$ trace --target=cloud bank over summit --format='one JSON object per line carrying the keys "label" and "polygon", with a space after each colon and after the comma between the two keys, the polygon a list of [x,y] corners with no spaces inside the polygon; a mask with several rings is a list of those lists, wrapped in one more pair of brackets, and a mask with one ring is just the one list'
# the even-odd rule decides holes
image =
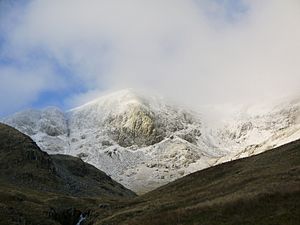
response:
{"label": "cloud bank over summit", "polygon": [[212,0],[172,0],[158,1],[130,0],[126,1],[116,0],[87,1],[79,0],[71,1],[47,0],[15,1],[5,0],[0,2],[0,92],[1,116],[25,107],[55,104],[64,107],[71,107],[82,103],[103,92],[129,87],[154,91],[187,104],[198,106],[202,104],[213,103],[249,101],[295,93],[300,89],[300,2],[296,0],[281,1],[277,0],[258,1],[254,0]]}

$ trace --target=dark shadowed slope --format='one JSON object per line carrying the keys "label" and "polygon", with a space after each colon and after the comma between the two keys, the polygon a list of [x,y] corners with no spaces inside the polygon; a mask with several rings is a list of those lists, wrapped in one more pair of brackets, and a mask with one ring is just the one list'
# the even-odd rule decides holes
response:
{"label": "dark shadowed slope", "polygon": [[133,192],[125,188],[113,180],[103,172],[77,158],[63,155],[56,155],[50,156],[46,153],[41,151],[38,147],[29,137],[6,125],[0,124],[0,224],[76,224],[79,214],[104,202],[130,198],[136,196]]}
{"label": "dark shadowed slope", "polygon": [[96,224],[105,224],[158,225],[182,225],[186,224],[217,225],[227,224],[234,225],[260,224],[269,225],[300,225],[300,140],[291,143],[255,156],[226,163],[197,172],[169,184],[139,197],[131,202],[115,208],[112,213],[98,210],[93,214]]}

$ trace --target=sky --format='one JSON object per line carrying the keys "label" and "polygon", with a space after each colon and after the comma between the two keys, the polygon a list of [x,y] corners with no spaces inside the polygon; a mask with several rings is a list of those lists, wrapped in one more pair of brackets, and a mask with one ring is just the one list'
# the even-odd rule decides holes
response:
{"label": "sky", "polygon": [[256,102],[300,93],[300,0],[127,0],[0,0],[0,117],[28,108],[41,108],[51,105],[57,106],[65,110],[77,106],[105,93],[127,88],[150,91],[195,107],[207,104],[215,104],[247,102]]}

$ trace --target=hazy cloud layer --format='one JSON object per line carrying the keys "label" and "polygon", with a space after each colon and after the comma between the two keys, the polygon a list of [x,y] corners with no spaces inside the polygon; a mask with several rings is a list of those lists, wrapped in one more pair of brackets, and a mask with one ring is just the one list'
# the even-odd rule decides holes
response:
{"label": "hazy cloud layer", "polygon": [[[21,104],[26,106],[37,98],[40,93],[46,90],[58,90],[71,88],[70,85],[81,85],[81,91],[68,96],[63,96],[67,105],[72,105],[90,99],[99,93],[129,87],[155,91],[186,103],[198,106],[202,104],[213,103],[252,101],[299,92],[300,80],[300,0],[267,0],[263,1],[253,0],[235,1],[183,0],[101,0],[34,0],[27,4],[10,4],[0,18],[0,29],[3,33],[0,57],[4,59],[0,65],[0,103],[8,112]],[[16,100],[11,103],[6,99],[7,94]],[[58,66],[64,70],[57,70]],[[66,74],[66,70],[72,72]]]}

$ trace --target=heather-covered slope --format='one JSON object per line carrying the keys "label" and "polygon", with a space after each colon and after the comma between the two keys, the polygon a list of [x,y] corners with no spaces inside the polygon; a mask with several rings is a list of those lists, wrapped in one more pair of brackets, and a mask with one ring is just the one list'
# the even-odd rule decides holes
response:
{"label": "heather-covered slope", "polygon": [[98,211],[93,214],[95,224],[119,224],[136,225],[140,224],[147,225],[160,225],[179,224],[184,225],[188,224],[215,225],[230,224],[232,225],[249,224],[280,225],[298,225],[300,220],[300,140],[299,140],[255,156],[222,164],[194,173],[139,197],[129,203],[125,204],[121,207],[118,205],[111,211]]}

